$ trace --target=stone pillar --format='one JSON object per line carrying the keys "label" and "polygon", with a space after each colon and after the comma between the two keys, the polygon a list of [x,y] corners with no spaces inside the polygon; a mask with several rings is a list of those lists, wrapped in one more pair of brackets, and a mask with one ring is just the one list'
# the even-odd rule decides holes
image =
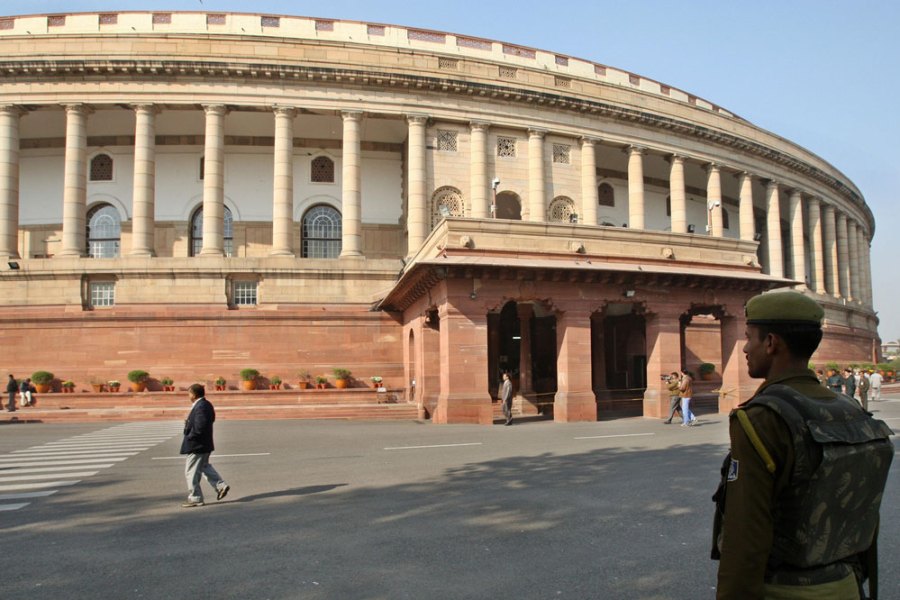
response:
{"label": "stone pillar", "polygon": [[656,307],[651,307],[651,311],[645,315],[645,323],[647,358],[646,376],[647,384],[643,400],[643,416],[648,417],[661,418],[669,415],[669,394],[666,382],[661,378],[673,372],[679,372],[681,368],[681,326],[678,312],[672,307],[659,307],[659,312]]}
{"label": "stone pillar", "polygon": [[720,320],[722,347],[722,381],[719,398],[719,413],[726,414],[739,404],[749,399],[754,393],[759,382],[750,378],[743,349],[745,342],[746,320],[740,307],[734,311],[735,316],[723,316]]}
{"label": "stone pillar", "polygon": [[554,398],[554,420],[558,422],[597,421],[597,402],[592,386],[591,341],[591,323],[590,314],[586,309],[566,310],[557,316],[557,391]]}
{"label": "stone pillar", "polygon": [[744,241],[753,241],[756,233],[755,226],[755,220],[753,206],[753,193],[752,189],[753,177],[749,172],[742,172],[739,178],[739,219],[740,239]]}
{"label": "stone pillar", "polygon": [[224,122],[227,109],[222,105],[204,105],[206,119],[205,126],[204,172],[203,189],[203,236],[200,256],[224,256],[224,216],[225,212],[224,197]]}
{"label": "stone pillar", "polygon": [[671,231],[674,233],[687,233],[687,220],[686,197],[684,171],[684,157],[677,155],[671,155],[670,180]]}
{"label": "stone pillar", "polygon": [[544,156],[544,141],[545,131],[536,129],[529,129],[529,220],[533,222],[546,222],[546,190]]}
{"label": "stone pillar", "polygon": [[475,314],[461,311],[449,302],[470,302],[468,297],[456,296],[439,307],[440,325],[440,390],[433,420],[435,424],[466,423],[490,425],[493,419],[493,409],[487,387],[487,322],[486,313]]}
{"label": "stone pillar", "polygon": [[838,273],[839,271],[840,293],[841,297],[849,300],[853,299],[850,280],[850,261],[848,245],[848,235],[847,218],[846,214],[838,212],[836,217],[837,223]]}
{"label": "stone pillar", "polygon": [[135,132],[132,224],[132,247],[129,254],[133,256],[155,256],[155,116],[158,110],[152,105],[136,105],[134,109],[136,119]]}
{"label": "stone pillar", "polygon": [[470,122],[470,171],[471,217],[482,219],[490,217],[490,207],[491,201],[490,190],[492,178],[488,173],[487,152],[487,134],[490,124],[482,122]]}
{"label": "stone pillar", "polygon": [[582,186],[582,203],[580,217],[581,222],[588,225],[598,225],[598,190],[596,172],[596,146],[597,140],[583,136],[581,140],[582,158],[581,172]]}
{"label": "stone pillar", "polygon": [[859,237],[861,246],[862,271],[864,276],[863,291],[865,304],[870,307],[873,306],[873,295],[872,291],[870,245],[869,237],[866,231],[860,227]]}
{"label": "stone pillar", "polygon": [[770,180],[767,185],[767,229],[768,265],[768,273],[779,278],[784,276],[784,265],[782,247],[780,209],[779,190],[777,182]]}
{"label": "stone pillar", "polygon": [[857,226],[853,220],[847,219],[848,241],[848,249],[850,284],[850,297],[855,301],[860,302],[862,298],[861,293],[860,266],[859,243]]}
{"label": "stone pillar", "polygon": [[795,287],[800,290],[807,290],[806,279],[806,267],[805,244],[804,236],[802,195],[799,190],[793,190],[790,195],[789,200],[789,205],[791,224],[791,245],[792,255],[791,259],[792,269],[792,278],[797,281],[802,282]]}
{"label": "stone pillar", "polygon": [[[342,162],[342,249],[340,257],[355,257],[362,256],[361,247],[361,150],[360,127],[363,112],[357,111],[342,111],[343,123]],[[413,182],[409,180],[410,196],[413,192]],[[419,222],[416,226],[419,232],[423,223]],[[410,124],[410,136],[414,129]],[[409,247],[414,248],[411,238]],[[409,207],[412,213],[412,200]],[[412,163],[409,170],[413,169]]]}
{"label": "stone pillar", "polygon": [[840,298],[840,280],[838,264],[838,257],[836,227],[836,215],[834,206],[827,204],[824,207],[824,251],[826,278],[826,287],[828,292],[836,298]]}
{"label": "stone pillar", "polygon": [[532,415],[539,413],[532,387],[532,380],[533,376],[531,367],[532,349],[531,323],[534,315],[533,305],[524,303],[516,305],[519,322],[520,340],[518,395],[513,400],[514,407],[522,414]]}
{"label": "stone pillar", "polygon": [[645,222],[644,184],[643,167],[643,156],[645,149],[638,146],[629,146],[628,174],[629,220],[628,227],[635,229],[645,229]]}
{"label": "stone pillar", "polygon": [[722,210],[721,178],[719,165],[711,162],[708,166],[707,199],[707,208],[711,230],[710,234],[714,237],[722,237],[724,233]]}
{"label": "stone pillar", "polygon": [[86,197],[87,175],[86,153],[87,141],[87,119],[90,109],[82,104],[66,105],[66,135],[64,187],[63,198],[63,228],[61,249],[57,256],[65,257],[82,256],[86,253]]}
{"label": "stone pillar", "polygon": [[821,294],[827,294],[825,280],[825,252],[823,242],[823,230],[821,220],[821,213],[820,200],[816,197],[811,197],[808,202],[809,225],[810,235],[812,242],[813,286],[816,293]]}
{"label": "stone pillar", "polygon": [[425,130],[428,116],[412,115],[407,117],[409,146],[408,157],[408,191],[409,198],[407,223],[408,235],[408,256],[412,256],[418,251],[428,234],[430,227],[428,216],[426,194],[426,149]]}
{"label": "stone pillar", "polygon": [[293,167],[293,126],[297,110],[292,107],[277,106],[274,110],[275,125],[273,189],[273,222],[272,227],[273,235],[270,256],[295,256],[292,242],[294,225],[293,212],[294,208]]}
{"label": "stone pillar", "polygon": [[5,105],[0,107],[0,258],[19,258],[18,245],[19,210],[19,155],[20,137],[19,132],[20,118],[24,111],[17,106]]}

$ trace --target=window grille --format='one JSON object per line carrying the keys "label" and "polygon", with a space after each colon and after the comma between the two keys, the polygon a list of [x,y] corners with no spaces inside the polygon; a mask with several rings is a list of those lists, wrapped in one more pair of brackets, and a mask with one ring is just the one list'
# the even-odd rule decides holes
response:
{"label": "window grille", "polygon": [[607,70],[605,66],[601,65],[595,65],[594,70],[595,70],[595,74],[602,76],[606,76],[607,72]]}
{"label": "window grille", "polygon": [[615,207],[615,195],[613,187],[607,183],[602,183],[598,188],[598,202],[600,206]]}
{"label": "window grille", "polygon": [[172,16],[171,13],[154,13],[152,19],[153,24],[171,24],[172,20]]}
{"label": "window grille", "polygon": [[439,151],[452,152],[457,152],[457,132],[453,131],[447,131],[439,130],[437,144]]}
{"label": "window grille", "polygon": [[0,30],[10,30],[14,29],[15,19],[11,18],[6,18],[4,19],[0,19]]}
{"label": "window grille", "polygon": [[226,25],[226,15],[222,14],[207,14],[207,25]]}
{"label": "window grille", "polygon": [[312,160],[311,165],[311,182],[320,183],[334,183],[335,179],[335,166],[333,161],[327,156],[319,156]]}
{"label": "window grille", "polygon": [[234,306],[256,306],[258,303],[258,283],[255,281],[235,281],[233,285],[233,302]]}
{"label": "window grille", "polygon": [[303,218],[302,227],[302,258],[336,258],[340,256],[342,240],[342,218],[340,213],[333,207],[326,205],[317,205],[308,210]]}
{"label": "window grille", "polygon": [[536,53],[533,49],[525,48],[517,46],[512,45],[504,44],[502,48],[504,54],[508,54],[525,58],[533,59],[536,57]]}
{"label": "window grille", "polygon": [[384,36],[386,27],[379,25],[367,25],[367,31],[368,35]]}
{"label": "window grille", "polygon": [[319,20],[315,21],[315,31],[324,31],[329,32],[334,31],[334,21]]}
{"label": "window grille", "polygon": [[465,37],[457,37],[457,46],[491,51],[493,45],[489,41]]}
{"label": "window grille", "polygon": [[554,199],[551,203],[549,209],[549,222],[559,222],[568,223],[573,221],[572,217],[576,214],[574,201],[569,197],[561,196]]}
{"label": "window grille", "polygon": [[444,216],[461,217],[465,217],[465,207],[461,192],[457,188],[446,186],[436,190],[432,197],[432,229]]}
{"label": "window grille", "polygon": [[409,40],[413,40],[445,44],[445,35],[440,33],[434,32],[409,29],[411,30],[407,30],[407,36]]}
{"label": "window grille", "polygon": [[[196,256],[200,255],[203,245],[203,211],[202,206],[195,211],[191,221],[190,252],[190,256]],[[231,257],[234,253],[233,226],[233,219],[232,214],[229,208],[224,207],[223,230],[223,248],[225,257]]]}
{"label": "window grille", "polygon": [[499,69],[499,77],[503,79],[516,79],[517,75],[517,69],[512,67],[504,67],[502,65]]}
{"label": "window grille", "polygon": [[66,15],[52,15],[47,18],[47,23],[48,27],[56,27],[65,26],[66,22]]}
{"label": "window grille", "polygon": [[553,157],[552,159],[554,163],[563,164],[570,164],[570,154],[571,146],[562,144],[553,144]]}
{"label": "window grille", "polygon": [[276,16],[261,16],[261,26],[263,27],[280,28],[280,18]]}
{"label": "window grille", "polygon": [[560,66],[568,66],[570,60],[566,57],[557,55],[555,57],[555,63]]}
{"label": "window grille", "polygon": [[101,14],[99,17],[99,23],[102,25],[113,25],[117,24],[117,19],[118,15],[114,13],[110,14]]}
{"label": "window grille", "polygon": [[497,137],[497,157],[516,158],[516,139],[509,137]]}
{"label": "window grille", "polygon": [[114,258],[119,256],[120,252],[121,224],[118,211],[112,206],[108,204],[102,204],[92,209],[87,216],[88,224],[86,233],[87,247],[87,256],[94,258]]}
{"label": "window grille", "polygon": [[115,305],[115,282],[90,282],[90,296],[89,305],[92,307],[111,307]]}
{"label": "window grille", "polygon": [[439,68],[446,70],[458,70],[459,66],[459,61],[455,59],[439,57]]}
{"label": "window grille", "polygon": [[554,83],[556,87],[567,88],[571,88],[571,79],[564,77],[558,77],[558,76],[554,78]]}
{"label": "window grille", "polygon": [[108,154],[99,154],[92,159],[90,165],[90,181],[113,181],[113,160]]}

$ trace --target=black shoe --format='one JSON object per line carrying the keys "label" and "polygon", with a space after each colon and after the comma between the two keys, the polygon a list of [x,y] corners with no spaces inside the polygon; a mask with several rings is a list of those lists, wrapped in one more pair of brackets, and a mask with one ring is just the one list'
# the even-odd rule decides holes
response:
{"label": "black shoe", "polygon": [[666,424],[670,424],[673,422],[670,420],[664,420],[663,423]]}
{"label": "black shoe", "polygon": [[231,487],[226,484],[222,488],[218,490],[217,496],[217,500],[221,500],[225,498]]}
{"label": "black shoe", "polygon": [[180,505],[184,508],[188,508],[204,506],[204,502],[202,500],[198,501],[195,501],[189,500]]}

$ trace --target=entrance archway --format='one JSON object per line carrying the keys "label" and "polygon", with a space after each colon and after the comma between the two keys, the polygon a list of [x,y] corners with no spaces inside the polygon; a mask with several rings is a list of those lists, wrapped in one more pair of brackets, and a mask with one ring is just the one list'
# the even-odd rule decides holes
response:
{"label": "entrance archway", "polygon": [[608,303],[601,313],[595,314],[591,321],[593,366],[593,387],[598,400],[598,411],[642,414],[643,395],[647,385],[646,375],[647,369],[646,321],[640,305],[632,303]]}
{"label": "entrance archway", "polygon": [[682,367],[693,373],[695,378],[694,390],[695,398],[693,405],[698,408],[718,410],[718,397],[714,391],[721,387],[723,366],[723,341],[721,324],[723,316],[723,307],[714,305],[694,305],[680,317]]}

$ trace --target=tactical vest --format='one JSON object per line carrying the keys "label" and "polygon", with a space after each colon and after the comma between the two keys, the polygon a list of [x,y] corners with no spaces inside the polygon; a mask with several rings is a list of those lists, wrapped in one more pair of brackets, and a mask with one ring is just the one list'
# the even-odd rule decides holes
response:
{"label": "tactical vest", "polygon": [[776,569],[781,565],[802,569],[830,564],[863,552],[871,545],[877,529],[881,499],[894,453],[893,445],[889,438],[893,433],[887,425],[863,410],[855,400],[839,394],[833,401],[812,400],[786,385],[771,385],[746,406],[765,406],[780,416],[792,434],[795,461],[789,487],[774,502],[774,542],[769,564]]}

